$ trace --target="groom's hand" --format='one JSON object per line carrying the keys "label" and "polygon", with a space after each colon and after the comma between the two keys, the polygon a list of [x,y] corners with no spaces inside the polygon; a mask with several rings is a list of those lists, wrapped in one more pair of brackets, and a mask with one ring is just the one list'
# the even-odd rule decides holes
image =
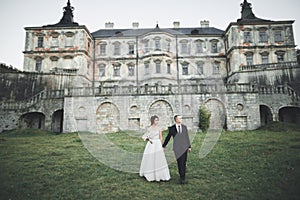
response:
{"label": "groom's hand", "polygon": [[191,148],[188,148],[188,152],[191,152]]}

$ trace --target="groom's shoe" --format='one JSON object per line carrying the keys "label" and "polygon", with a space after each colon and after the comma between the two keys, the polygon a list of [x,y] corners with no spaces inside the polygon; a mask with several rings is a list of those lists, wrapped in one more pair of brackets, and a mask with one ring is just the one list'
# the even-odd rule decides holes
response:
{"label": "groom's shoe", "polygon": [[186,183],[184,179],[180,179],[179,184],[185,184]]}

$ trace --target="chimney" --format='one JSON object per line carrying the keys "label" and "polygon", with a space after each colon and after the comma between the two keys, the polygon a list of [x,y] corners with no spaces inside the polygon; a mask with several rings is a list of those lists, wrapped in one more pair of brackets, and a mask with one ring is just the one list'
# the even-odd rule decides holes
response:
{"label": "chimney", "polygon": [[209,21],[205,20],[201,21],[200,22],[201,27],[209,27]]}
{"label": "chimney", "polygon": [[136,29],[139,27],[139,23],[137,22],[133,22],[132,25],[133,28]]}
{"label": "chimney", "polygon": [[178,29],[180,26],[180,22],[176,21],[174,21],[173,24],[174,29]]}
{"label": "chimney", "polygon": [[106,22],[105,24],[105,28],[108,29],[113,29],[114,23],[112,22]]}

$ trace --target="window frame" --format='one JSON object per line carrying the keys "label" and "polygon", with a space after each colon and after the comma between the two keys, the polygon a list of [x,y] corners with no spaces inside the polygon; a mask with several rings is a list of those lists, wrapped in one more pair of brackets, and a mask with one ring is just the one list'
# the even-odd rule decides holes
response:
{"label": "window frame", "polygon": [[213,74],[220,74],[220,62],[214,62],[213,65]]}
{"label": "window frame", "polygon": [[189,75],[189,64],[187,63],[183,63],[182,66],[182,75]]}
{"label": "window frame", "polygon": [[135,75],[135,66],[133,64],[129,64],[128,67],[128,76],[132,77],[133,76]]}
{"label": "window frame", "polygon": [[248,66],[249,65],[253,65],[253,54],[251,53],[247,53],[249,54],[245,54],[246,58],[246,65]]}
{"label": "window frame", "polygon": [[117,42],[116,42],[112,45],[114,45],[114,55],[121,55],[121,43]]}
{"label": "window frame", "polygon": [[99,52],[100,56],[105,56],[106,54],[106,50],[107,44],[105,43],[100,43],[99,46]]}
{"label": "window frame", "polygon": [[244,39],[244,43],[252,43],[252,40],[251,31],[247,30],[248,31],[244,31],[243,35]]}
{"label": "window frame", "polygon": [[144,63],[145,75],[149,75],[150,73],[150,63],[148,62],[146,63]]}
{"label": "window frame", "polygon": [[203,75],[204,73],[203,74],[204,70],[204,63],[202,62],[198,62],[196,63],[197,67],[197,74],[199,75]]}
{"label": "window frame", "polygon": [[40,72],[42,71],[42,58],[36,58],[35,71]]}
{"label": "window frame", "polygon": [[128,54],[130,55],[134,55],[135,53],[135,45],[133,44],[128,44]]}
{"label": "window frame", "polygon": [[155,61],[155,73],[160,74],[161,72],[161,61]]}
{"label": "window frame", "polygon": [[39,48],[43,48],[44,46],[44,37],[42,36],[38,36],[37,39],[37,47]]}
{"label": "window frame", "polygon": [[259,42],[264,43],[268,42],[268,38],[267,31],[263,30],[260,30],[259,33]]}
{"label": "window frame", "polygon": [[[105,77],[106,69],[105,71],[106,65],[104,64],[100,64],[99,67],[99,77]],[[101,74],[101,72],[102,72],[102,73]]]}
{"label": "window frame", "polygon": [[274,42],[283,42],[283,40],[282,31],[280,30],[274,30]]}
{"label": "window frame", "polygon": [[120,65],[113,65],[114,72],[113,76],[114,74],[115,77],[120,76],[120,73],[121,69],[120,71],[121,67]]}

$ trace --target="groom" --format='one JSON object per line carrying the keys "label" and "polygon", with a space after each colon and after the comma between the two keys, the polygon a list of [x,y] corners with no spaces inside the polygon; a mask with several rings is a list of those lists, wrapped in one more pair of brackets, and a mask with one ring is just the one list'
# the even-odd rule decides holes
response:
{"label": "groom", "polygon": [[186,126],[182,124],[182,118],[179,114],[174,116],[175,123],[173,126],[169,127],[169,132],[165,139],[165,140],[162,146],[165,148],[169,141],[172,135],[173,137],[173,150],[175,154],[177,160],[178,170],[180,177],[180,184],[184,184],[185,182],[186,165],[187,157],[187,153],[191,151],[191,147],[189,138],[187,128]]}

